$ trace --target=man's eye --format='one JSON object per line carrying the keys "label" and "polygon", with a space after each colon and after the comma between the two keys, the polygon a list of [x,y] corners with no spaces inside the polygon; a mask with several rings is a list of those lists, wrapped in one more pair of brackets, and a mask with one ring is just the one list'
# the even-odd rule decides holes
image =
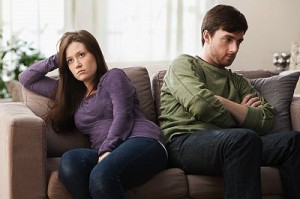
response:
{"label": "man's eye", "polygon": [[231,42],[232,40],[232,38],[226,38],[226,42]]}

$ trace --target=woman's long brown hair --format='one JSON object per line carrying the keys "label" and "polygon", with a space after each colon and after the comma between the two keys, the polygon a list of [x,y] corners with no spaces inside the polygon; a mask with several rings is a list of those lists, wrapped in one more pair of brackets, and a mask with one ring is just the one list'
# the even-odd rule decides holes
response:
{"label": "woman's long brown hair", "polygon": [[96,39],[92,34],[87,31],[83,30],[72,32],[66,32],[61,38],[59,42],[59,50],[58,54],[59,62],[59,76],[58,87],[54,103],[51,107],[46,119],[51,122],[53,130],[57,133],[66,133],[74,131],[76,128],[74,121],[74,115],[80,104],[83,99],[84,99],[87,89],[83,82],[76,79],[70,71],[66,61],[66,50],[72,42],[78,42],[82,43],[89,52],[92,53],[96,60],[97,68],[95,77],[93,81],[95,90],[100,79],[108,70],[105,60],[99,45]]}

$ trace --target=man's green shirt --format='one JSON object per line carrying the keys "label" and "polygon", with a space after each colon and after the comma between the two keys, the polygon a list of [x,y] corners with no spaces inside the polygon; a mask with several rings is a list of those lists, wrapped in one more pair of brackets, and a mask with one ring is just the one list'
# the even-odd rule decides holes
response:
{"label": "man's green shirt", "polygon": [[162,129],[168,141],[174,134],[189,133],[201,130],[206,129],[234,128],[236,123],[234,119],[222,104],[214,95],[218,95],[240,104],[246,94],[252,94],[253,97],[259,97],[262,103],[259,107],[249,107],[247,115],[243,124],[238,127],[251,129],[259,133],[265,133],[271,128],[273,119],[273,108],[251,85],[248,80],[241,75],[234,73],[229,69],[216,67],[209,64],[198,57],[194,57],[187,55],[181,55],[172,62],[164,78],[163,85],[161,89],[161,105],[160,109],[161,113],[159,120]]}

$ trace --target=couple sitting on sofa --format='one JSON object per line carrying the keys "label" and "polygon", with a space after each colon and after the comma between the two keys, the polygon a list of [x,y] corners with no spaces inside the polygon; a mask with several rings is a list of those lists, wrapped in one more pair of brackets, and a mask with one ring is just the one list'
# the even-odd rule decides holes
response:
{"label": "couple sitting on sofa", "polygon": [[[234,60],[248,27],[245,16],[234,8],[226,5],[218,5],[209,10],[204,18],[202,26],[202,36],[203,52],[201,56],[181,55],[172,62],[166,74],[161,91],[161,114],[159,118],[161,129],[155,124],[146,119],[140,108],[135,89],[123,71],[116,69],[108,70],[96,39],[88,31],[67,32],[61,37],[58,54],[34,64],[19,76],[20,81],[27,89],[56,100],[46,118],[51,122],[53,129],[58,133],[68,132],[76,129],[89,136],[93,149],[74,149],[66,152],[62,157],[59,170],[59,178],[74,198],[125,198],[124,190],[142,184],[167,167],[180,167],[188,174],[222,175],[225,183],[224,198],[230,199],[251,198],[261,198],[260,166],[278,166],[285,191],[288,198],[300,198],[299,149],[300,145],[299,134],[293,131],[285,132],[271,132],[274,111],[272,107],[250,84],[244,77],[226,69]],[[59,80],[51,79],[45,74],[59,67]]]}

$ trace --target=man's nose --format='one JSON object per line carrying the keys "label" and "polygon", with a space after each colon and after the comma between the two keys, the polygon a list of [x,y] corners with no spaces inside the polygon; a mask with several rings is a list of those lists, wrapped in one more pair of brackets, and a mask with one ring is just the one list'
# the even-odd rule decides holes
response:
{"label": "man's nose", "polygon": [[232,44],[230,46],[230,51],[236,53],[238,52],[239,48],[239,43],[237,42],[232,42]]}

